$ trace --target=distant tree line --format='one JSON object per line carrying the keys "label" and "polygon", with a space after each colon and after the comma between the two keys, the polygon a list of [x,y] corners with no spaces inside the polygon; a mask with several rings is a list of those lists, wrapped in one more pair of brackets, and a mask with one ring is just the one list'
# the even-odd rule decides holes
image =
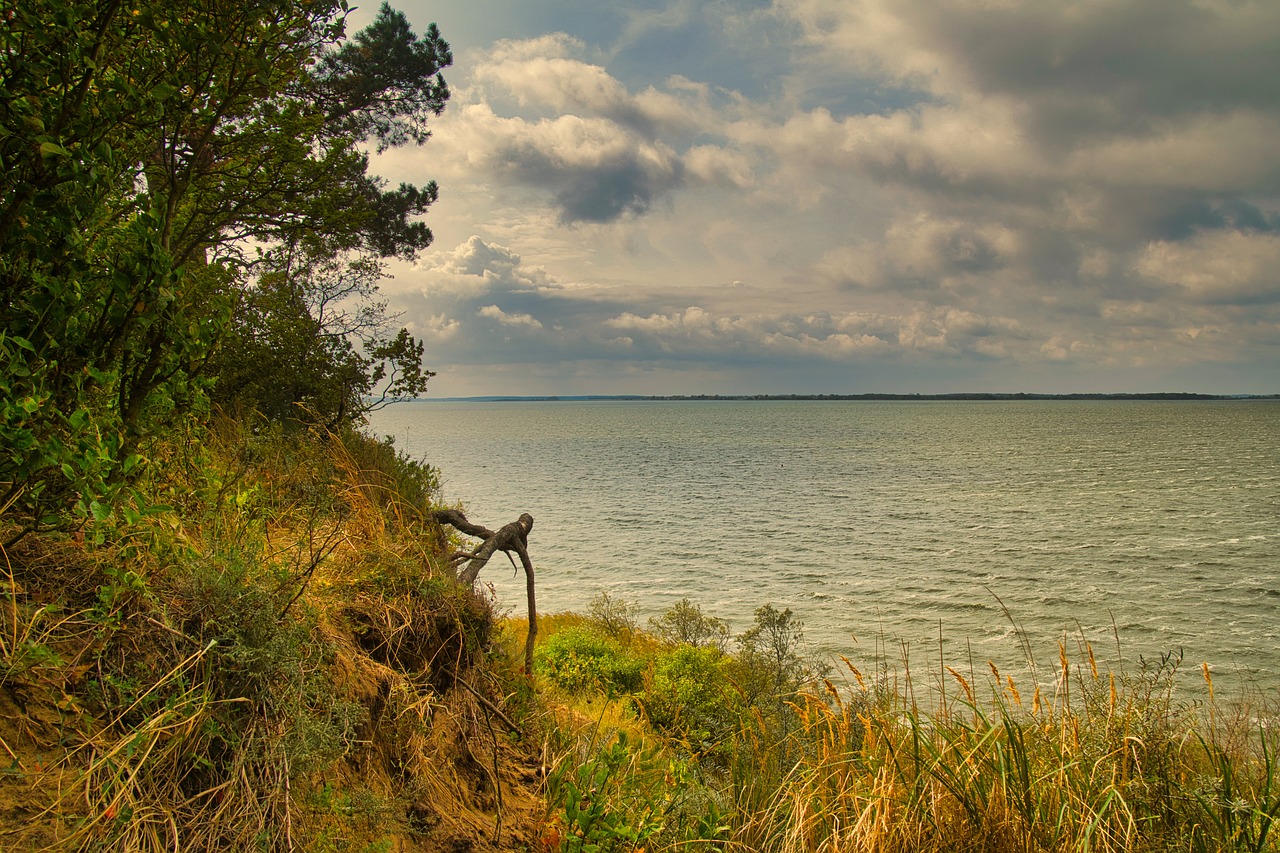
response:
{"label": "distant tree line", "polygon": [[1217,400],[1244,399],[1280,399],[1280,395],[1219,395],[1179,392],[1103,393],[1065,393],[1061,394],[957,392],[936,394],[875,393],[851,394],[786,394],[649,396],[640,399],[675,401],[680,400],[715,400],[736,401],[759,400],[796,401],[903,401],[924,400],[947,401],[1088,400]]}

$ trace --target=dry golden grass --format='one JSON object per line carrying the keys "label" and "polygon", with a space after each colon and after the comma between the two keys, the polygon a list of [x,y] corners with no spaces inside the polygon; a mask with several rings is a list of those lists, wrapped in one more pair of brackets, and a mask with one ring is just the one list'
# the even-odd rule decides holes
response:
{"label": "dry golden grass", "polygon": [[[254,436],[240,425],[221,421],[206,434],[155,449],[134,522],[112,520],[67,536],[29,537],[0,555],[0,761],[9,763],[0,791],[0,848],[19,850],[356,850],[365,849],[584,850],[583,814],[600,800],[599,850],[812,853],[939,851],[1254,851],[1279,850],[1280,782],[1275,757],[1280,721],[1273,705],[1222,700],[1205,668],[1200,690],[1174,694],[1174,660],[1134,673],[1105,671],[1085,643],[1038,682],[990,668],[979,676],[946,668],[923,674],[874,662],[872,678],[847,662],[845,683],[787,696],[789,704],[748,698],[746,684],[711,685],[742,712],[714,750],[661,740],[631,696],[568,695],[518,675],[523,619],[495,632],[489,603],[452,583],[445,556],[456,547],[427,517],[430,472],[398,464],[387,448],[357,437]],[[537,799],[544,778],[571,792],[573,820]],[[652,636],[628,631],[626,653],[650,661],[665,651]],[[591,621],[571,613],[541,617],[542,639]],[[505,732],[512,716],[523,730],[517,739]]]}
{"label": "dry golden grass", "polygon": [[[758,790],[737,790],[740,812],[734,840],[744,849],[797,853],[838,853],[842,851],[994,851],[1276,850],[1271,824],[1280,812],[1280,781],[1274,767],[1277,717],[1257,707],[1222,706],[1212,696],[1199,707],[1176,702],[1162,673],[1129,678],[1100,672],[1088,647],[1084,663],[1073,667],[1063,648],[1055,681],[1047,690],[1030,684],[1024,689],[994,668],[980,687],[957,671],[947,671],[956,693],[932,695],[933,710],[926,714],[904,692],[875,687],[850,663],[853,691],[843,693],[828,682],[824,694],[799,696],[795,704],[800,726],[789,752],[799,757],[763,803]],[[780,747],[748,737],[742,740],[751,764],[768,767],[770,752]]]}
{"label": "dry golden grass", "polygon": [[478,851],[524,845],[543,810],[535,797],[537,749],[513,742],[491,713],[511,697],[505,681],[517,671],[485,662],[492,616],[488,602],[455,584],[445,566],[446,539],[425,514],[434,484],[429,470],[398,462],[388,448],[361,436],[258,436],[226,420],[190,440],[153,448],[153,465],[138,489],[141,515],[125,525],[118,516],[77,536],[29,537],[2,557],[4,589],[0,595],[0,687],[17,700],[0,702],[0,745],[12,763],[1,800],[0,850],[430,850],[456,843]]}
{"label": "dry golden grass", "polygon": [[[802,853],[981,851],[985,853],[1167,851],[1280,851],[1280,837],[1271,830],[1280,812],[1280,779],[1275,758],[1280,722],[1275,706],[1258,699],[1225,701],[1215,694],[1208,668],[1184,675],[1174,655],[1132,672],[1101,669],[1089,643],[1081,642],[1073,660],[1063,645],[1053,671],[1015,678],[992,665],[980,676],[943,666],[934,674],[874,662],[871,678],[846,659],[844,685],[823,679],[819,688],[790,696],[788,721],[769,702],[741,704],[735,726],[715,754],[729,760],[676,774],[725,831],[711,833],[706,822],[684,820],[676,832],[669,823],[646,839],[647,852],[691,850]],[[632,703],[596,696],[590,706],[580,697],[564,697],[573,710],[561,724],[597,750],[562,754],[581,777],[607,765],[610,731],[627,732],[632,742],[654,742],[641,717],[628,723],[614,708]],[[646,815],[668,804],[645,780],[663,768],[699,759],[674,740],[663,758],[640,761],[636,750],[626,768],[638,781],[614,778],[590,798],[615,827],[627,824],[618,809]],[[565,849],[629,850],[610,831],[565,819],[582,813],[582,803],[564,803]],[[581,626],[583,617],[562,616],[560,627]]]}

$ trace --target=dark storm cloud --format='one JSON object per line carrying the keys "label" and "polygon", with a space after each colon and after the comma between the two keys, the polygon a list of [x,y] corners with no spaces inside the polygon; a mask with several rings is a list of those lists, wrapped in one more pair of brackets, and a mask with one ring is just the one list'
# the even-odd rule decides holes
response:
{"label": "dark storm cloud", "polygon": [[[551,35],[527,42],[501,42],[473,73],[478,85],[468,93],[475,103],[464,106],[457,116],[456,144],[470,163],[490,169],[495,177],[550,193],[560,224],[609,223],[647,213],[661,200],[682,189],[706,185],[740,185],[750,180],[750,169],[736,152],[707,140],[704,126],[713,116],[707,105],[713,94],[704,86],[673,77],[660,88],[649,85],[639,91],[631,91],[602,67],[577,57],[586,48],[564,35]],[[493,105],[505,101],[517,115],[501,116]]]}
{"label": "dark storm cloud", "polygon": [[556,200],[560,208],[562,221],[603,223],[613,221],[627,214],[642,214],[649,209],[655,196],[670,189],[677,183],[679,170],[674,168],[664,174],[657,174],[640,163],[632,162],[605,165],[592,172],[579,171],[559,176],[562,187],[556,192]]}
{"label": "dark storm cloud", "polygon": [[913,1],[900,4],[901,13],[923,43],[947,58],[975,89],[988,94],[1012,95],[1028,103],[1034,114],[1031,125],[1049,145],[1098,133],[1143,133],[1158,127],[1158,119],[1206,112],[1224,113],[1239,109],[1274,111],[1280,104],[1280,19],[1262,3],[1205,4],[1182,0],[1118,0],[1114,2],[1070,5],[1049,3],[981,7]]}
{"label": "dark storm cloud", "polygon": [[534,121],[498,117],[485,107],[475,107],[463,115],[464,132],[458,139],[470,160],[487,168],[492,176],[548,192],[555,201],[560,223],[605,223],[648,211],[657,199],[682,185],[688,173],[676,152],[661,143],[650,143],[607,119],[570,116]]}
{"label": "dark storm cloud", "polygon": [[980,234],[970,233],[954,232],[941,239],[938,252],[948,270],[970,273],[994,270],[1002,265],[998,250]]}
{"label": "dark storm cloud", "polygon": [[1257,207],[1240,198],[1213,199],[1195,198],[1168,210],[1154,222],[1158,236],[1166,239],[1185,240],[1201,229],[1226,229],[1250,232],[1280,232],[1280,216],[1274,214],[1269,216]]}

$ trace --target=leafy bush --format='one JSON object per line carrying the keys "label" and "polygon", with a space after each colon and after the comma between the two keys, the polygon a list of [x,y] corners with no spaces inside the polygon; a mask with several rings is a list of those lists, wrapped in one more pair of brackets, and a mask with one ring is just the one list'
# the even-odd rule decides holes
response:
{"label": "leafy bush", "polygon": [[723,620],[704,615],[700,606],[692,603],[686,597],[670,609],[659,619],[650,619],[650,625],[657,637],[671,644],[685,644],[695,647],[709,646],[724,652],[728,638],[728,626]]}
{"label": "leafy bush", "polygon": [[575,627],[556,633],[540,646],[535,655],[535,669],[549,678],[561,688],[571,692],[577,692],[592,689],[609,693],[638,691],[642,682],[642,662],[626,654],[618,642],[593,630]]}
{"label": "leafy bush", "polygon": [[566,853],[604,853],[608,851],[695,849],[715,853],[723,850],[729,829],[713,798],[685,762],[667,759],[660,747],[633,741],[621,730],[610,743],[588,745],[589,756],[578,764],[560,759],[547,777],[548,803],[560,812],[543,842],[549,848],[553,844]]}
{"label": "leafy bush", "polygon": [[737,729],[741,702],[729,679],[730,660],[716,648],[682,645],[656,659],[648,676],[640,703],[651,724],[660,731],[684,741],[692,751],[719,763]]}
{"label": "leafy bush", "polygon": [[[206,686],[219,704],[214,714],[226,760],[237,751],[248,750],[251,758],[266,761],[278,760],[272,751],[280,751],[294,771],[303,773],[326,765],[351,748],[361,709],[335,696],[324,672],[335,652],[317,629],[313,615],[296,607],[284,614],[293,590],[269,577],[259,576],[237,559],[215,559],[202,565],[197,562],[180,582],[179,591],[190,605],[183,621],[185,632],[202,643],[211,645]],[[281,736],[278,742],[250,743],[250,733],[262,723],[275,727]]]}
{"label": "leafy bush", "polygon": [[588,618],[605,634],[621,641],[625,644],[630,644],[638,629],[635,606],[624,599],[611,596],[608,592],[601,591],[588,604]]}

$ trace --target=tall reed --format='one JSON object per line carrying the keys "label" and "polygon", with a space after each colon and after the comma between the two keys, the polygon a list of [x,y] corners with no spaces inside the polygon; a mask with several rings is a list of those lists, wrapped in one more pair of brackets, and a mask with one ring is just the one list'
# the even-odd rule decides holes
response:
{"label": "tall reed", "polygon": [[[1263,706],[1219,702],[1205,668],[1207,697],[1191,702],[1174,698],[1178,659],[1172,655],[1133,674],[1100,671],[1091,646],[1081,644],[1082,661],[1075,665],[1063,645],[1054,677],[1047,684],[1020,684],[992,664],[981,680],[944,666],[939,686],[920,702],[910,673],[870,680],[849,660],[850,689],[842,691],[828,680],[823,689],[794,698],[799,725],[786,743],[767,743],[747,721],[740,736],[740,765],[767,770],[736,790],[735,842],[740,848],[785,853],[842,853],[846,851],[1133,851],[1137,850],[1258,851],[1279,849],[1271,827],[1280,811],[1280,782],[1276,768],[1277,716]],[[791,761],[784,774],[769,775],[781,753]]]}

